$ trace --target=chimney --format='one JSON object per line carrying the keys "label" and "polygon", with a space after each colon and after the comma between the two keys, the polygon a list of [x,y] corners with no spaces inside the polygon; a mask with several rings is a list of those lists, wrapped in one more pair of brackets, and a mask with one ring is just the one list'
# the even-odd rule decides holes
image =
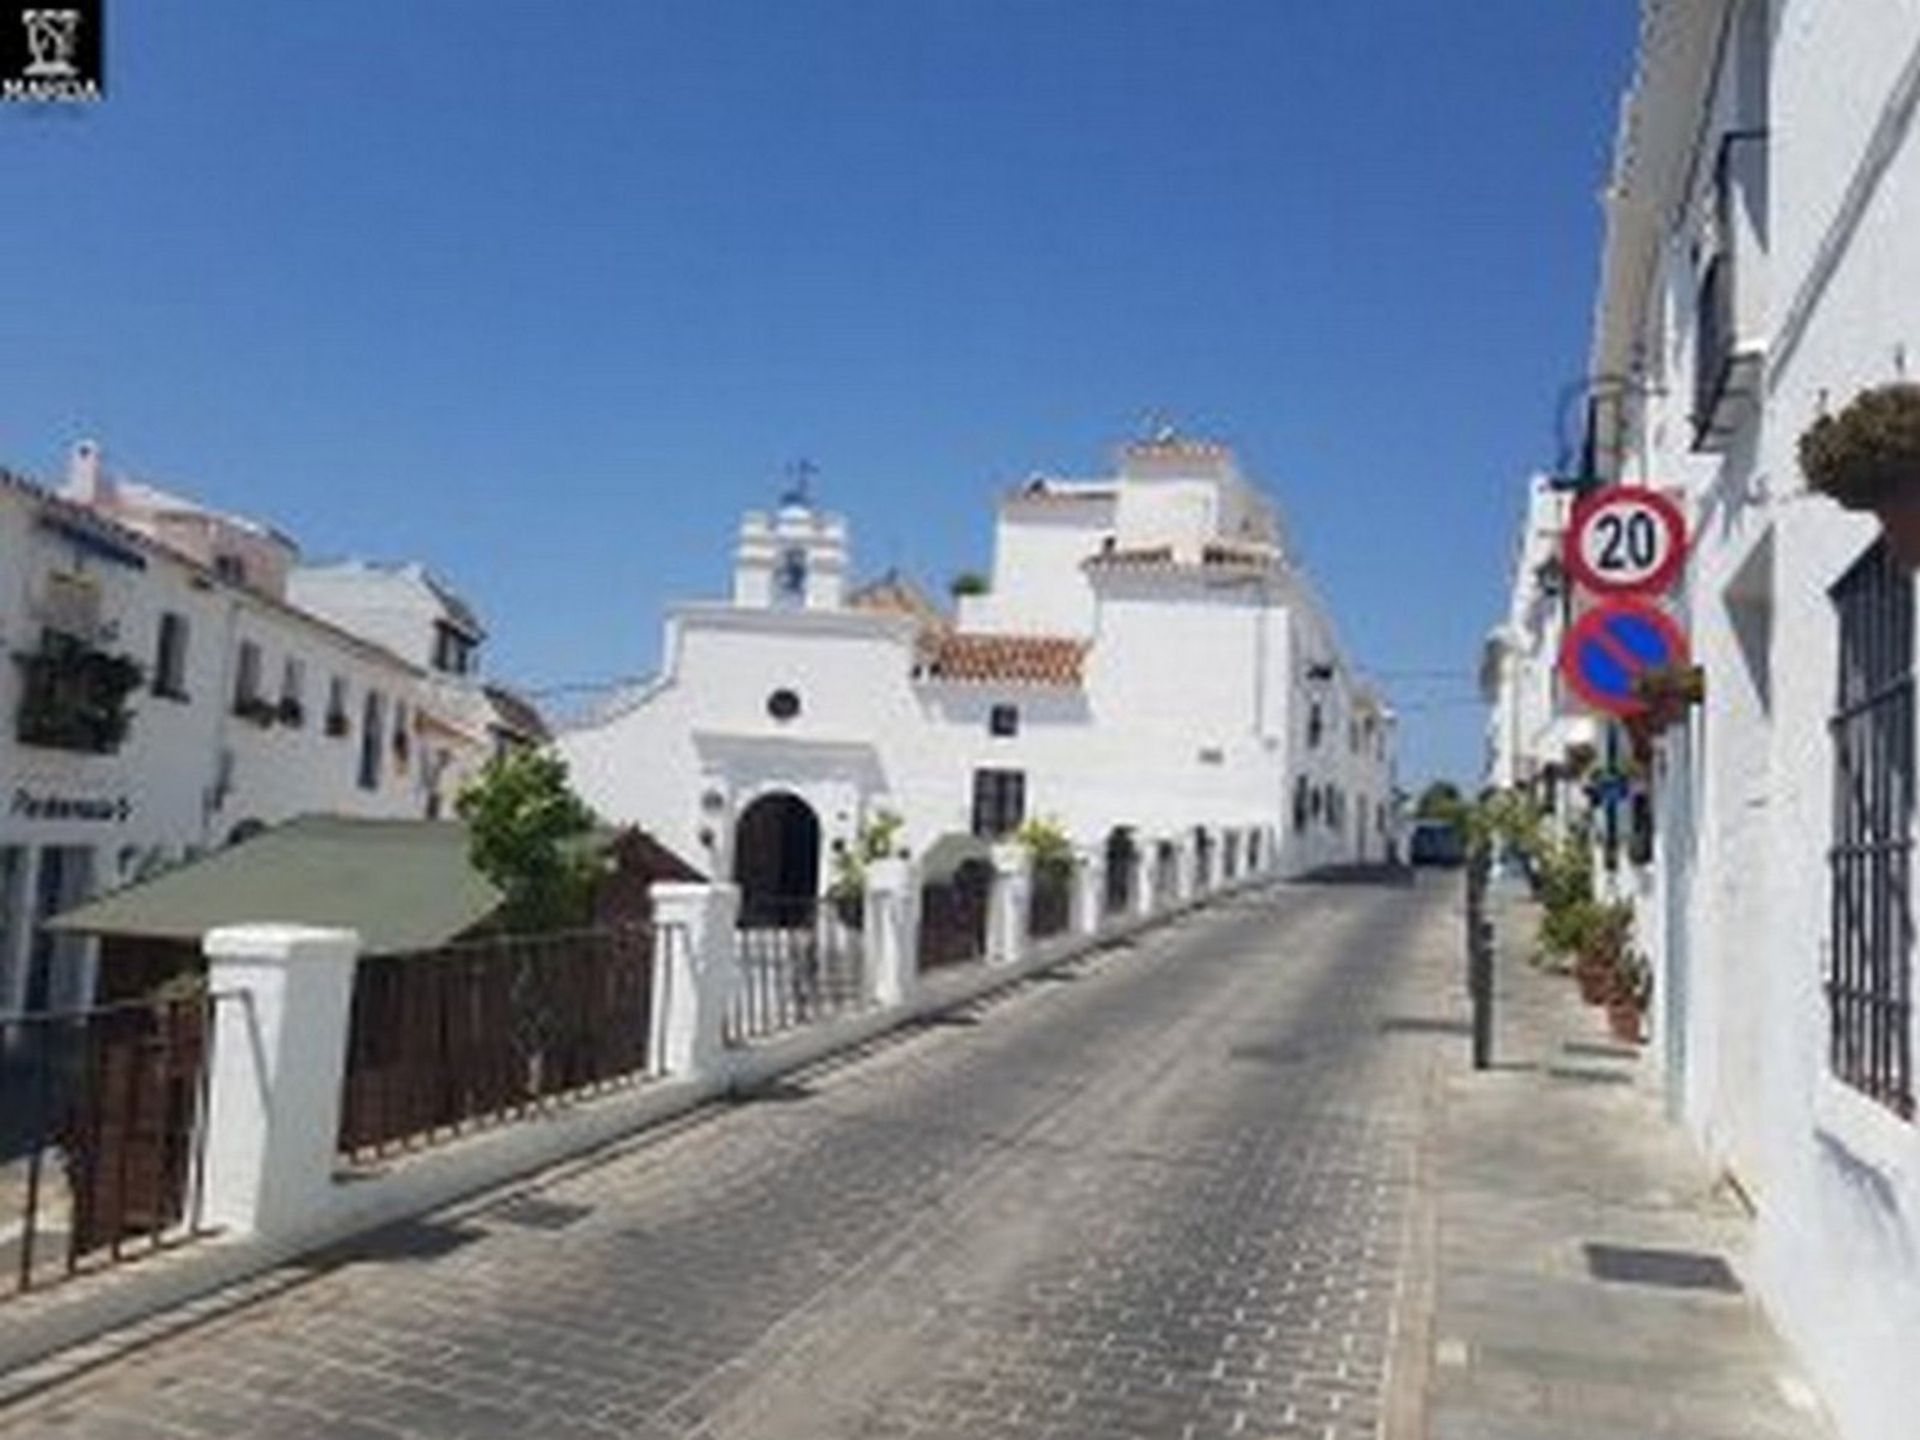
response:
{"label": "chimney", "polygon": [[70,453],[65,491],[66,497],[90,507],[103,508],[110,506],[113,499],[113,484],[103,471],[99,445],[91,440],[81,440],[74,445]]}

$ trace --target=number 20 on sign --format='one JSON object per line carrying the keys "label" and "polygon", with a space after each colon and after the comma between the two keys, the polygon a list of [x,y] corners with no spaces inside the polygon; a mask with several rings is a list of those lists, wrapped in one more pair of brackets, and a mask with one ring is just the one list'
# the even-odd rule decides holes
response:
{"label": "number 20 on sign", "polygon": [[1589,492],[1578,501],[1566,533],[1564,563],[1569,574],[1590,592],[1602,596],[1656,595],[1670,587],[1684,564],[1687,546],[1686,525],[1679,508],[1666,496],[1649,488],[1616,485]]}

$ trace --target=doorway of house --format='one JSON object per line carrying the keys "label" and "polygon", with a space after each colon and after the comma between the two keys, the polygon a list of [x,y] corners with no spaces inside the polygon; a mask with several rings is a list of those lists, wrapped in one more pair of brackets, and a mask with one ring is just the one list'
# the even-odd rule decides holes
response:
{"label": "doorway of house", "polygon": [[812,808],[798,796],[785,791],[766,794],[753,801],[738,817],[734,848],[734,880],[741,890],[740,925],[747,927],[810,925],[819,888],[821,826]]}

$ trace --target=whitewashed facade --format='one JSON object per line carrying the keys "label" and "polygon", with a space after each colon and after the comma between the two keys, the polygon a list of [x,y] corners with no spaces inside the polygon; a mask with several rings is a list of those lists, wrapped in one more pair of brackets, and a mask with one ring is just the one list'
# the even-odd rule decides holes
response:
{"label": "whitewashed facade", "polygon": [[[481,734],[457,741],[462,762],[435,774],[427,755],[458,723],[436,719],[436,687],[425,668],[288,602],[282,589],[297,557],[291,542],[266,528],[106,474],[96,448],[82,445],[60,494],[0,470],[0,641],[13,661],[0,670],[0,1012],[84,1004],[94,988],[88,942],[43,934],[37,921],[87,898],[297,814],[417,817],[436,807],[435,794],[490,753]],[[140,669],[123,738],[96,744],[86,735],[50,731],[44,718],[72,711],[31,681],[35,660],[50,646],[128,660]]]}
{"label": "whitewashed facade", "polygon": [[1487,635],[1481,654],[1480,686],[1489,707],[1486,735],[1485,783],[1496,788],[1530,787],[1555,806],[1566,803],[1563,788],[1552,783],[1574,747],[1600,745],[1601,727],[1566,698],[1558,679],[1557,662],[1569,617],[1568,580],[1560,558],[1571,506],[1570,494],[1542,475],[1528,481],[1525,510],[1517,536],[1508,613]]}
{"label": "whitewashed facade", "polygon": [[[1697,541],[1674,605],[1706,674],[1706,702],[1654,744],[1652,863],[1622,868],[1617,884],[1638,904],[1638,937],[1655,961],[1654,1043],[1674,1109],[1755,1205],[1757,1284],[1776,1321],[1795,1343],[1850,1440],[1911,1437],[1920,1404],[1920,1132],[1913,1119],[1913,788],[1912,630],[1913,578],[1882,561],[1876,523],[1807,490],[1795,449],[1808,424],[1864,387],[1910,376],[1920,351],[1920,5],[1896,0],[1645,0],[1638,71],[1621,113],[1593,347],[1594,451],[1602,477],[1661,487],[1682,501]],[[1841,648],[1859,656],[1904,633],[1877,704],[1841,703]]]}
{"label": "whitewashed facade", "polygon": [[[579,789],[610,821],[639,824],[713,874],[736,876],[736,834],[755,800],[774,794],[798,796],[817,823],[824,857],[883,809],[905,818],[904,842],[915,854],[949,833],[1001,834],[1022,819],[1054,819],[1082,846],[1095,850],[1123,828],[1143,850],[1164,840],[1192,859],[1203,843],[1219,868],[1229,851],[1291,868],[1386,857],[1393,837],[1393,717],[1341,654],[1330,623],[1288,550],[1273,506],[1243,478],[1225,446],[1167,436],[1123,447],[1115,475],[1092,481],[1036,478],[1001,501],[987,593],[962,597],[951,619],[896,577],[855,590],[846,523],[800,502],[747,516],[739,531],[731,599],[676,605],[667,616],[660,675],[598,720],[563,733],[558,743]],[[821,887],[829,878],[824,860],[796,883]]]}

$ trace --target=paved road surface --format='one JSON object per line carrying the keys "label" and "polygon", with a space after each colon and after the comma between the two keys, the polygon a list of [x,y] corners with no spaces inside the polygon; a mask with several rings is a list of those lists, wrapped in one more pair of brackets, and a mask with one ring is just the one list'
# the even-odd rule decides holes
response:
{"label": "paved road surface", "polygon": [[255,1304],[177,1335],[0,1415],[0,1437],[200,1437],[240,1435],[332,1440],[414,1437],[985,1437],[1374,1436],[1382,1414],[1434,1058],[1463,1043],[1437,1023],[1450,973],[1455,875],[1416,888],[1300,884],[1241,898],[991,1005],[541,1181],[517,1197],[390,1231]]}

